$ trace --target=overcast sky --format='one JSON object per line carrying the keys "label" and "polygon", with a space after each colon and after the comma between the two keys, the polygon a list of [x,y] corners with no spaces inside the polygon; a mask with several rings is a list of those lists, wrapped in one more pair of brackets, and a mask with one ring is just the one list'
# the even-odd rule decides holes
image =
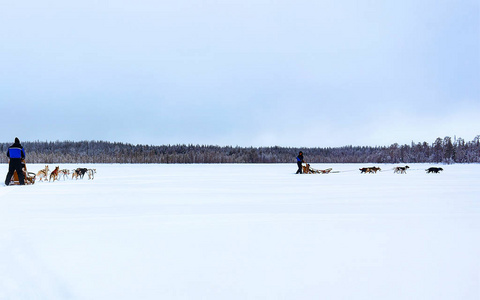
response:
{"label": "overcast sky", "polygon": [[432,142],[438,137],[455,136],[471,141],[480,131],[480,0],[404,0],[400,1],[346,0],[306,0],[294,1],[272,0],[186,0],[164,1],[153,0],[11,1],[0,0],[0,97],[2,127],[0,142],[12,142],[16,135],[23,141],[100,140],[152,145],[175,144],[206,144],[210,145],[323,147],[351,145],[389,145],[393,143]]}

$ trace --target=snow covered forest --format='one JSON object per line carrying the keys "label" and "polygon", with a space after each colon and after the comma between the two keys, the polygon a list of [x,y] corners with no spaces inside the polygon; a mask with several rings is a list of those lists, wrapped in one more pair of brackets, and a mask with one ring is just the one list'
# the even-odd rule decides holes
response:
{"label": "snow covered forest", "polygon": [[[349,146],[329,148],[316,147],[312,148],[268,147],[243,147],[199,145],[163,145],[159,146],[147,145],[135,145],[123,143],[100,141],[66,141],[44,142],[38,141],[22,143],[27,153],[27,163],[34,163],[290,163],[295,161],[295,157],[299,151],[303,151],[307,162],[316,163],[459,163],[480,163],[480,135],[476,135],[473,141],[466,141],[461,138],[438,138],[431,144],[426,142],[401,145],[396,143],[389,146]],[[0,143],[1,152],[6,152],[11,143]],[[8,158],[4,155],[0,155],[0,162],[6,163]]]}

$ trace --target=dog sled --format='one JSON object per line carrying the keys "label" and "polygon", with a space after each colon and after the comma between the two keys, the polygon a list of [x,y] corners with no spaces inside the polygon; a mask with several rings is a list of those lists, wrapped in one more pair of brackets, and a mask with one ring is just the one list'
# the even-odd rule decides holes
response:
{"label": "dog sled", "polygon": [[308,174],[328,174],[332,172],[332,168],[328,168],[324,170],[316,169],[315,169],[309,166],[311,165],[307,163],[306,162],[305,166],[302,166],[303,170],[303,173]]}
{"label": "dog sled", "polygon": [[[26,168],[25,160],[22,160],[22,169],[24,177],[24,181],[25,185],[33,185],[35,182],[36,177],[35,173],[31,172],[28,172]],[[15,170],[9,185],[20,185],[19,177],[16,170]]]}

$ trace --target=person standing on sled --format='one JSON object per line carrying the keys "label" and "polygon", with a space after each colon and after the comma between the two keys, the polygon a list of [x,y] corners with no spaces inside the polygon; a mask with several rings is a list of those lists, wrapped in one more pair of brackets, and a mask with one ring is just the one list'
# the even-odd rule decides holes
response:
{"label": "person standing on sled", "polygon": [[9,170],[6,177],[5,181],[5,185],[8,186],[15,171],[16,171],[19,179],[20,185],[24,185],[25,184],[23,172],[22,167],[22,160],[25,159],[25,151],[20,143],[19,139],[16,136],[15,143],[10,146],[7,151],[6,155],[10,159],[9,166]]}
{"label": "person standing on sled", "polygon": [[302,163],[304,163],[303,153],[304,152],[300,151],[298,156],[296,157],[297,161],[298,169],[296,173],[297,174],[302,174]]}

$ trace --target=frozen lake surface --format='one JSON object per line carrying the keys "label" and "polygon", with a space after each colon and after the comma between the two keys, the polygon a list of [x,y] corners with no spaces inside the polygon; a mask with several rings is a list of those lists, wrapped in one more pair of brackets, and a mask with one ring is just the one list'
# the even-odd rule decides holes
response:
{"label": "frozen lake surface", "polygon": [[[372,164],[311,164],[316,169],[332,168],[340,173],[295,175],[296,164],[188,165],[60,165],[60,169],[82,167],[97,168],[95,180],[62,180],[55,182],[38,182],[32,186],[0,187],[0,299],[286,299],[480,299],[480,165],[441,165],[445,172],[426,175],[425,168],[435,165],[411,164],[407,174],[393,174],[393,165],[380,165],[382,171],[376,174],[360,174],[359,168]],[[28,164],[28,170],[35,173],[45,165]],[[3,181],[9,167],[2,163],[0,173]]]}

